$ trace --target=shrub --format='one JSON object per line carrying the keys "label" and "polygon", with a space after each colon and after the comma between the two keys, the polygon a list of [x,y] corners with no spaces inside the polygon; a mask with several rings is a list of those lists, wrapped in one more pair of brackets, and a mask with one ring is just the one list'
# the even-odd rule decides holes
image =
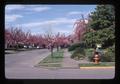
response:
{"label": "shrub", "polygon": [[84,58],[85,57],[85,53],[84,48],[80,48],[80,47],[76,49],[75,50],[71,56],[71,58],[78,58],[79,61],[80,58]]}
{"label": "shrub", "polygon": [[114,62],[115,60],[115,49],[114,45],[111,47],[107,48],[107,52],[101,57],[101,61],[104,62]]}
{"label": "shrub", "polygon": [[72,45],[68,48],[68,51],[72,51],[79,47],[84,48],[85,47],[84,43],[76,43]]}
{"label": "shrub", "polygon": [[88,58],[89,61],[93,61],[93,56],[94,58],[93,53],[93,49],[87,49],[85,53]]}
{"label": "shrub", "polygon": [[[103,62],[114,62],[115,60],[115,46],[114,45],[112,46],[108,48],[107,47],[107,52],[102,54],[101,58],[100,56],[100,61]],[[93,51],[87,49],[86,52],[86,56],[87,56],[89,61],[93,61],[93,57],[94,57],[93,55]]]}

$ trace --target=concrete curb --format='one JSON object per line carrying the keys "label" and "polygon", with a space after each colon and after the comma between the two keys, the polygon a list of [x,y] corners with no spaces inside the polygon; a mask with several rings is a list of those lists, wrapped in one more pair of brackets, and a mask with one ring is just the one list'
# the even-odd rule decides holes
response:
{"label": "concrete curb", "polygon": [[115,69],[115,67],[113,66],[110,66],[106,67],[80,67],[80,69]]}

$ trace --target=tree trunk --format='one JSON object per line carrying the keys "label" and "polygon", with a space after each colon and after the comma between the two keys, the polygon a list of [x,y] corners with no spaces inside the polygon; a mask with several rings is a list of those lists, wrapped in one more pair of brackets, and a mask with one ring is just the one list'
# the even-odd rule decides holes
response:
{"label": "tree trunk", "polygon": [[5,49],[9,48],[7,47],[7,43],[5,43]]}
{"label": "tree trunk", "polygon": [[53,48],[51,46],[51,55],[53,58]]}
{"label": "tree trunk", "polygon": [[59,50],[59,46],[57,44],[57,53]]}

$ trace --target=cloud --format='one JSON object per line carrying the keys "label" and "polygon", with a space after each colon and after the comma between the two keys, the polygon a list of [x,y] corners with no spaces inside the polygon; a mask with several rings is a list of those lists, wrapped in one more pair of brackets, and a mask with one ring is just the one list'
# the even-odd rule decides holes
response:
{"label": "cloud", "polygon": [[[71,33],[73,30],[72,28],[74,27],[72,26],[76,20],[76,19],[62,18],[55,18],[51,20],[42,21],[38,22],[33,22],[27,23],[16,25],[16,27],[21,26],[23,28],[30,29],[33,33],[34,35],[36,31],[36,33],[37,35],[39,31],[40,34],[44,34],[46,30],[49,30],[47,29],[52,28],[53,35],[54,34],[56,34],[58,32],[67,34],[67,35]],[[37,28],[37,32],[36,30]]]}
{"label": "cloud", "polygon": [[68,12],[67,15],[69,16],[74,15],[75,16],[79,15],[79,17],[82,13],[85,17],[88,17],[88,13],[89,15],[91,11],[70,11],[72,12]]}
{"label": "cloud", "polygon": [[25,9],[24,8],[24,6],[22,5],[6,5],[5,9],[8,11],[15,10]]}
{"label": "cloud", "polygon": [[47,10],[51,9],[49,8],[51,7],[35,7],[31,9],[28,10],[32,10],[36,12],[41,12]]}
{"label": "cloud", "polygon": [[31,11],[39,12],[51,9],[50,7],[44,6],[30,5],[6,5],[5,10],[6,8],[6,11],[18,10],[22,10]]}
{"label": "cloud", "polygon": [[73,24],[74,23],[76,19],[72,19],[62,18],[56,18],[52,20],[42,21],[43,22],[39,21],[41,22],[34,22],[22,24],[20,24],[24,27],[34,27],[41,26],[52,25],[50,26],[54,25],[67,24]]}
{"label": "cloud", "polygon": [[79,11],[71,11],[73,12],[69,12],[68,15],[72,15],[81,14],[83,13]]}
{"label": "cloud", "polygon": [[13,22],[17,20],[18,18],[22,18],[24,16],[20,15],[5,15],[5,22]]}

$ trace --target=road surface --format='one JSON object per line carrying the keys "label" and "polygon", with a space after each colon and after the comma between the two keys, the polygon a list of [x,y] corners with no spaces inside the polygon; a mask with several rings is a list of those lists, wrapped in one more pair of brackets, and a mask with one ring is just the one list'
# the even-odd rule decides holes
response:
{"label": "road surface", "polygon": [[33,67],[39,62],[43,59],[50,54],[49,50],[45,49],[42,49],[38,50],[26,51],[13,54],[5,54],[5,78],[8,79],[110,79],[114,78],[115,70],[113,69],[57,69],[51,70],[53,69],[48,69],[40,67]]}

